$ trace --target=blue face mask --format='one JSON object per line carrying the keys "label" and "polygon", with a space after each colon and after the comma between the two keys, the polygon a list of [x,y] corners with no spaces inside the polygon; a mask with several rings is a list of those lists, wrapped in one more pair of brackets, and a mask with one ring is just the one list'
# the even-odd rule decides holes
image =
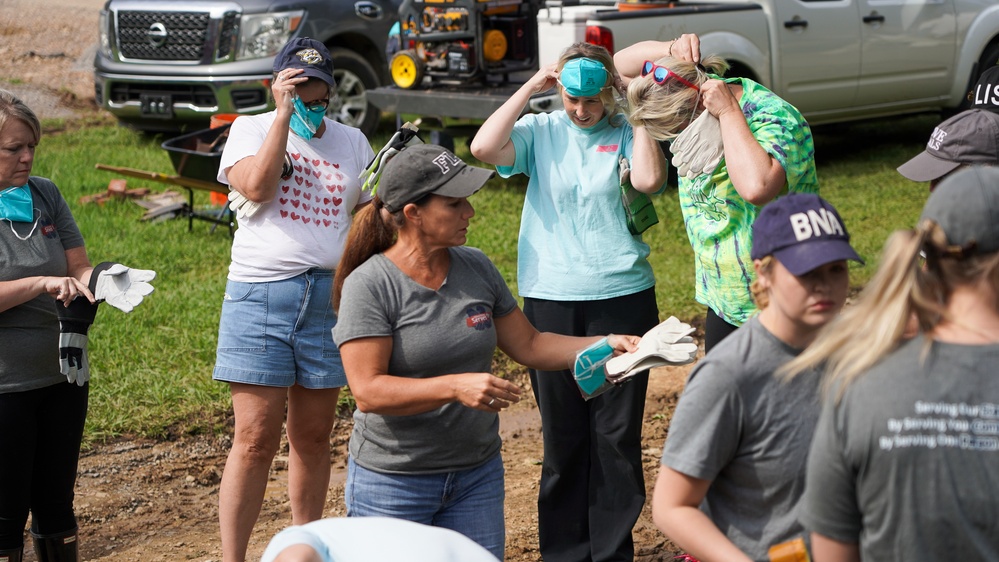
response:
{"label": "blue face mask", "polygon": [[9,188],[0,192],[0,219],[6,219],[13,222],[33,222],[34,216],[32,197],[29,186],[26,184],[22,186]]}
{"label": "blue face mask", "polygon": [[308,142],[312,138],[323,121],[326,109],[309,110],[298,96],[296,95],[293,102],[295,112],[291,118],[290,127],[293,132]]}

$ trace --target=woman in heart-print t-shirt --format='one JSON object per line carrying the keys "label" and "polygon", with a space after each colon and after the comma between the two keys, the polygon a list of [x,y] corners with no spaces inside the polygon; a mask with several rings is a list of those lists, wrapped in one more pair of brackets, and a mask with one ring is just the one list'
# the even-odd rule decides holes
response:
{"label": "woman in heart-print t-shirt", "polygon": [[272,88],[276,109],[265,114],[238,117],[231,126],[220,164],[218,180],[229,185],[239,224],[233,239],[231,264],[222,305],[214,379],[229,383],[236,419],[234,440],[223,475],[220,491],[219,516],[224,562],[243,562],[266,486],[268,471],[279,444],[287,403],[287,432],[289,443],[289,491],[294,525],[321,518],[329,480],[329,442],[339,390],[346,382],[338,351],[330,333],[337,320],[330,304],[333,275],[341,256],[354,211],[371,198],[360,190],[359,174],[375,155],[363,133],[323,116],[335,89],[328,51],[320,42],[302,37],[291,41],[276,58]]}

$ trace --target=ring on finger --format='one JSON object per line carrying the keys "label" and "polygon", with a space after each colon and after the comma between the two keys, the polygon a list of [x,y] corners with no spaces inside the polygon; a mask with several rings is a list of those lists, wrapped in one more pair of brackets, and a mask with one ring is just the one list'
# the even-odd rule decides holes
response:
{"label": "ring on finger", "polygon": [[495,400],[494,396],[493,398],[489,399],[491,400],[487,403],[487,406],[492,406],[494,404]]}

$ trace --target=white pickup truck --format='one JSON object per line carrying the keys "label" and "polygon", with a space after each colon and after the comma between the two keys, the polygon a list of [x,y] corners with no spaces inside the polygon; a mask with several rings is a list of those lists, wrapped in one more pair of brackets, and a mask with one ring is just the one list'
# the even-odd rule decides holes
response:
{"label": "white pickup truck", "polygon": [[733,66],[728,74],[747,77],[765,85],[797,107],[814,124],[944,109],[955,109],[967,104],[967,95],[981,71],[999,61],[999,3],[985,0],[758,0],[754,2],[715,0],[711,3],[677,2],[671,7],[622,11],[586,3],[549,1],[539,14],[540,61],[554,61],[565,44],[583,40],[603,45],[612,51],[645,39],[670,40],[685,32],[699,35],[702,53],[722,55]]}
{"label": "white pickup truck", "polygon": [[[655,7],[648,3],[616,4],[603,0],[549,0],[538,11],[539,63],[555,62],[561,49],[578,40],[601,44],[613,52],[643,39],[670,40],[685,32],[699,35],[702,53],[719,55],[731,62],[730,76],[748,77],[764,85],[796,106],[813,125],[900,114],[959,109],[968,104],[967,95],[982,70],[999,62],[999,4],[993,0],[747,0],[677,1]],[[510,93],[494,88],[482,92],[469,85],[462,88],[435,86],[423,92],[386,87],[371,92],[369,99],[384,110],[427,117],[460,118],[485,118]],[[534,111],[554,108],[550,97],[537,99],[531,106]],[[466,104],[456,102],[460,99],[477,100]],[[466,106],[471,111],[455,111]]]}

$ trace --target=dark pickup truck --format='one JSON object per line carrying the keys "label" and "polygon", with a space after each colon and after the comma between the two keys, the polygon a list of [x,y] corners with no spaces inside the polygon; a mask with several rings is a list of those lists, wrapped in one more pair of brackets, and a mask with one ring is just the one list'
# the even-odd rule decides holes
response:
{"label": "dark pickup truck", "polygon": [[220,113],[252,114],[271,109],[269,90],[273,58],[284,43],[294,36],[307,36],[323,41],[330,49],[335,69],[337,96],[329,111],[331,117],[371,134],[377,126],[380,112],[367,99],[367,91],[388,83],[385,49],[389,31],[398,18],[399,0],[292,0],[109,0],[100,14],[100,47],[95,58],[95,91],[97,103],[128,125],[147,131],[173,131],[206,127],[212,115]]}

